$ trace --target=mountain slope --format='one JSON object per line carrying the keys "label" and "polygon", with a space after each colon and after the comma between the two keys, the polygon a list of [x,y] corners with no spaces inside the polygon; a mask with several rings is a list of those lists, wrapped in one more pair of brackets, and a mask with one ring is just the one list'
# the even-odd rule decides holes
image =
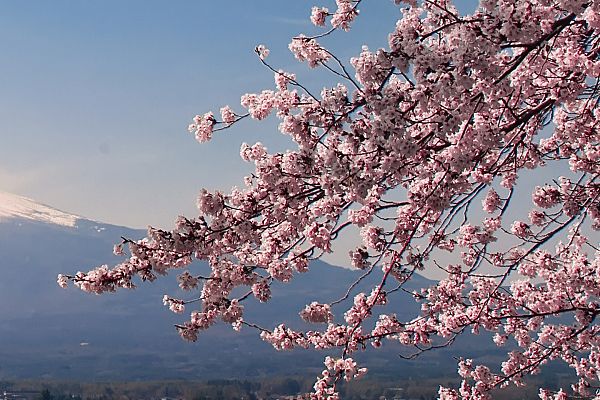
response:
{"label": "mountain slope", "polygon": [[76,227],[76,221],[82,217],[63,212],[25,197],[5,192],[0,192],[0,221],[15,219],[24,219],[30,221],[35,221],[62,226],[72,227]]}
{"label": "mountain slope", "polygon": [[[162,304],[162,294],[180,295],[174,276],[139,285],[138,289],[97,296],[84,293],[75,288],[61,289],[56,283],[57,274],[87,270],[96,265],[117,263],[121,259],[112,255],[112,246],[122,236],[137,239],[146,232],[93,221],[48,207],[19,196],[3,194],[0,199],[0,316],[0,379],[23,378],[50,378],[100,380],[244,378],[272,374],[286,375],[299,374],[315,375],[321,371],[323,353],[300,351],[278,353],[269,345],[257,338],[256,332],[246,329],[236,334],[229,326],[221,325],[202,333],[196,344],[181,341],[172,324],[183,322],[187,316],[170,313]],[[302,325],[297,313],[311,300],[330,301],[338,298],[360,273],[314,261],[307,273],[298,275],[291,283],[273,285],[273,301],[262,305],[250,298],[245,304],[247,320],[269,327],[283,321],[292,326]],[[358,355],[357,359],[368,359],[374,373],[419,376],[452,372],[456,368],[454,359],[441,351],[416,362],[405,363],[396,355],[403,351],[399,346],[387,345],[388,351],[369,351]],[[388,309],[408,319],[418,314],[418,306],[409,295],[394,297]],[[432,282],[417,276],[413,287],[429,286]],[[490,347],[477,348],[471,339],[467,346],[474,351],[488,351]],[[209,268],[199,262],[194,268],[206,272]]]}

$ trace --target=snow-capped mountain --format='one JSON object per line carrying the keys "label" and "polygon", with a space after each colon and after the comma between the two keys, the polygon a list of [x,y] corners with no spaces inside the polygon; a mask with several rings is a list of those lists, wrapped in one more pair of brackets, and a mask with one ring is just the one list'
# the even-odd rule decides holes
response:
{"label": "snow-capped mountain", "polygon": [[[61,289],[56,282],[58,273],[72,274],[80,270],[86,271],[101,264],[115,265],[122,259],[111,254],[113,246],[122,236],[134,239],[142,238],[146,232],[90,220],[14,194],[0,192],[0,380],[15,378],[106,379],[224,378],[255,370],[255,360],[250,355],[262,354],[277,358],[289,359],[289,355],[274,353],[270,345],[262,342],[251,331],[236,335],[230,328],[225,326],[210,330],[195,345],[181,341],[172,324],[183,322],[189,315],[175,315],[162,306],[162,296],[166,294],[177,295],[177,283],[173,275],[152,283],[140,283],[137,290],[121,290],[116,293],[97,296],[84,293],[76,288]],[[313,284],[298,282],[297,288],[282,294],[272,308],[272,318],[282,318],[293,309],[288,319],[296,319],[303,296],[292,296],[293,292],[301,295],[306,289],[322,291]],[[337,282],[345,282],[336,274],[348,272],[332,267],[325,275],[321,275],[320,283],[328,280],[327,273]],[[313,355],[311,363],[320,364],[320,356]]]}
{"label": "snow-capped mountain", "polygon": [[[114,265],[122,259],[112,254],[112,247],[122,236],[133,239],[142,238],[146,232],[90,220],[17,195],[0,192],[0,380],[19,378],[122,380],[157,379],[198,379],[255,377],[268,374],[303,374],[309,371],[311,376],[320,371],[323,354],[312,352],[275,352],[271,346],[258,339],[256,333],[248,329],[236,334],[230,327],[222,325],[203,333],[197,343],[182,342],[172,325],[189,319],[189,314],[175,315],[162,306],[163,294],[188,297],[178,291],[176,279],[171,276],[152,282],[140,282],[138,289],[97,296],[84,293],[75,288],[62,289],[55,283],[58,273],[73,273],[103,264]],[[358,271],[350,271],[317,261],[311,264],[309,272],[299,275],[290,283],[273,287],[273,301],[262,305],[252,299],[244,303],[249,320],[269,328],[280,322],[293,326],[299,323],[298,312],[311,300],[326,302],[339,297],[340,291],[356,279]],[[370,355],[383,370],[403,370],[393,346],[386,352],[374,352]],[[419,308],[408,294],[406,298],[397,298],[392,305],[394,313],[411,315]],[[410,372],[431,373],[430,359],[425,358],[418,368],[412,363]],[[435,365],[448,371],[455,368],[455,361],[449,356],[450,363]],[[206,274],[208,267],[200,263],[193,267]],[[429,284],[425,278],[418,278],[415,284],[423,286]]]}
{"label": "snow-capped mountain", "polygon": [[82,217],[64,212],[43,204],[37,202],[29,198],[10,193],[0,191],[0,222],[9,219],[23,219],[53,224],[70,227],[75,227],[77,220],[82,218]]}

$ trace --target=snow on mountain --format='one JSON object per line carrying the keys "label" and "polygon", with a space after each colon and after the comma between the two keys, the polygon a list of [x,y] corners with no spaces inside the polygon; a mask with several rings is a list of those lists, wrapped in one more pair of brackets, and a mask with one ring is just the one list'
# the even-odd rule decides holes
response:
{"label": "snow on mountain", "polygon": [[59,225],[69,227],[76,227],[76,222],[83,217],[64,212],[37,202],[29,198],[5,192],[0,192],[0,223],[4,220],[18,218]]}
{"label": "snow on mountain", "polygon": [[[274,352],[272,346],[260,340],[252,330],[243,330],[239,335],[223,324],[207,331],[195,345],[181,340],[173,326],[182,323],[186,317],[171,312],[162,305],[163,294],[186,298],[173,276],[147,283],[136,280],[137,290],[122,290],[103,296],[90,295],[75,288],[61,289],[55,280],[59,273],[71,274],[105,264],[114,265],[124,260],[112,253],[113,246],[122,236],[135,240],[144,236],[144,231],[90,220],[52,208],[22,196],[0,192],[0,322],[0,381],[15,379],[106,380],[182,379],[243,379],[284,373],[288,376],[306,374],[314,375],[315,367],[322,363],[323,353]],[[281,321],[292,327],[305,327],[296,313],[311,301],[328,302],[341,296],[340,289],[350,286],[360,275],[360,271],[350,271],[328,265],[317,260],[312,263],[308,272],[299,275],[291,282],[273,287],[273,301],[263,304],[250,298],[244,305],[248,319],[262,326],[273,327]],[[408,366],[391,350],[367,355],[375,366],[371,371],[409,371],[421,376],[437,371],[447,371],[456,367],[453,357],[421,358],[422,362]],[[410,294],[400,292],[390,298],[387,307],[401,318],[409,320],[418,314],[419,307]],[[474,337],[469,337],[466,346],[486,354],[493,354],[495,346],[474,345]],[[416,275],[407,287],[411,290],[429,286],[430,282]],[[369,289],[379,277],[372,276],[364,278],[354,292]],[[209,271],[207,264],[199,263],[193,267],[195,271]],[[265,366],[262,359],[269,359],[269,366]]]}

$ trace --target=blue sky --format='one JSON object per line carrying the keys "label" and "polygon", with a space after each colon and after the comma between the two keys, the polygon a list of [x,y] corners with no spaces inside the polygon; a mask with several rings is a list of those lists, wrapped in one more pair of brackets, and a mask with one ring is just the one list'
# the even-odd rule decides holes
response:
{"label": "blue sky", "polygon": [[[273,75],[260,65],[253,51],[257,44],[264,43],[272,50],[269,60],[274,66],[294,72],[309,86],[318,89],[334,82],[294,61],[287,48],[290,38],[299,33],[317,33],[308,20],[311,5],[324,5],[334,9],[333,0],[266,0],[194,1],[114,0],[92,1],[0,1],[0,48],[3,54],[0,72],[0,190],[22,194],[64,210],[102,221],[135,227],[144,227],[149,224],[168,228],[178,214],[195,215],[195,196],[201,187],[227,189],[242,183],[242,176],[250,167],[239,159],[239,144],[260,140],[272,149],[284,149],[288,142],[276,131],[276,122],[259,123],[247,121],[232,130],[222,133],[209,144],[198,145],[186,129],[193,116],[229,104],[239,111],[239,95],[273,87]],[[383,46],[400,13],[391,0],[365,1],[354,30],[326,40],[343,60],[359,52],[363,42],[373,47]]]}

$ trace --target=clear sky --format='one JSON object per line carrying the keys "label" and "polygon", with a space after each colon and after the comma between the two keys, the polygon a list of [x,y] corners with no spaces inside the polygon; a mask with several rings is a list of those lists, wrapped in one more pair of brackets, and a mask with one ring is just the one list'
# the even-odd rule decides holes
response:
{"label": "clear sky", "polygon": [[[271,49],[270,62],[276,67],[297,73],[300,79],[318,90],[329,81],[294,61],[287,48],[290,38],[300,33],[318,33],[308,20],[312,5],[336,6],[332,0],[231,0],[227,1],[83,0],[0,1],[0,47],[3,55],[0,68],[0,190],[25,195],[63,210],[106,222],[134,227],[157,226],[168,228],[178,214],[195,215],[195,197],[201,187],[227,189],[240,183],[249,166],[239,159],[240,143],[260,140],[272,149],[284,148],[287,142],[277,131],[275,122],[261,123],[246,121],[232,130],[223,132],[208,144],[199,145],[185,129],[193,116],[229,104],[239,111],[239,95],[273,87],[273,75],[260,65],[253,51],[257,44],[264,43]],[[371,0],[363,2],[362,14],[353,31],[339,34],[325,41],[345,60],[358,53],[363,42],[374,48],[382,46],[400,13],[391,0]]]}

